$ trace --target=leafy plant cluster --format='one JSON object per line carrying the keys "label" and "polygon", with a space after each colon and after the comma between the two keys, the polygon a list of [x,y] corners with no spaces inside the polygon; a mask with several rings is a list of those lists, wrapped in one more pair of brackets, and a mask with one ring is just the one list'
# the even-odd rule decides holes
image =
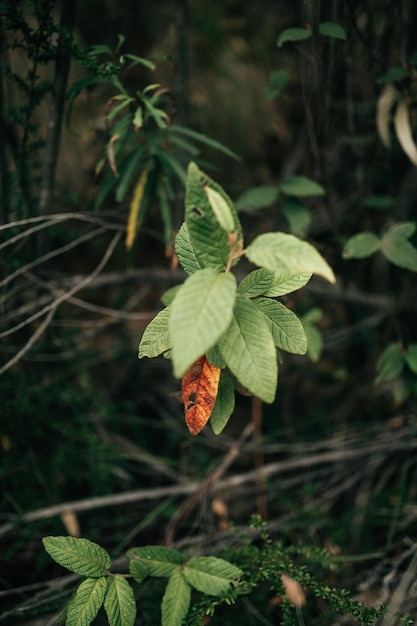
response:
{"label": "leafy plant cluster", "polygon": [[[303,355],[307,349],[307,341],[301,322],[294,313],[275,299],[306,285],[314,272],[333,283],[336,279],[329,265],[314,247],[291,234],[279,233],[268,233],[257,236],[248,246],[244,248],[242,229],[235,207],[223,190],[192,162],[188,169],[185,209],[185,220],[175,240],[175,248],[180,264],[189,275],[184,284],[167,293],[164,299],[166,306],[146,328],[139,347],[139,357],[155,357],[162,354],[172,359],[174,375],[181,379],[199,358],[204,356],[212,366],[221,372],[213,392],[215,403],[208,409],[202,381],[184,399],[185,404],[197,411],[196,425],[188,425],[192,433],[197,434],[209,419],[215,433],[219,433],[225,426],[234,408],[234,388],[242,389],[268,403],[274,400],[278,379],[277,349]],[[243,256],[260,268],[249,273],[238,285],[232,270]]]}
{"label": "leafy plant cluster", "polygon": [[[282,613],[282,626],[295,626],[302,618],[302,612],[309,613],[312,609],[310,598],[321,599],[328,605],[328,614],[337,613],[354,617],[361,626],[370,626],[385,613],[386,607],[371,608],[353,600],[346,591],[322,583],[311,571],[315,568],[335,568],[331,557],[324,550],[303,546],[287,547],[271,540],[262,522],[255,516],[251,523],[261,534],[256,545],[245,536],[241,537],[242,543],[238,548],[225,550],[226,559],[210,556],[187,556],[174,549],[158,546],[132,547],[126,554],[129,566],[129,574],[112,573],[110,555],[97,544],[83,538],[63,537],[44,537],[44,548],[55,561],[72,572],[84,577],[62,614],[67,626],[79,625],[88,626],[95,620],[101,607],[105,610],[110,626],[134,626],[137,614],[144,609],[135,599],[136,593],[149,577],[167,579],[160,606],[160,620],[163,626],[196,626],[209,616],[213,617],[222,605],[230,608],[242,598],[251,598],[263,587],[263,598],[275,598]],[[155,604],[157,592],[151,593]],[[260,610],[265,613],[264,605]]]}

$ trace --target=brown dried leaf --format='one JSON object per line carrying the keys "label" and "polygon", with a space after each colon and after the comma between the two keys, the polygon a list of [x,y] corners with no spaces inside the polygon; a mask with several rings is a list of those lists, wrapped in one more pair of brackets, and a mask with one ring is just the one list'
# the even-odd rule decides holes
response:
{"label": "brown dried leaf", "polygon": [[410,112],[408,104],[404,99],[397,106],[394,118],[394,123],[397,137],[400,144],[406,154],[414,165],[417,165],[417,147],[413,139],[410,118]]}
{"label": "brown dried leaf", "polygon": [[203,356],[195,362],[182,379],[182,395],[185,411],[185,418],[187,426],[192,435],[196,435],[203,429],[209,419],[214,407],[217,397],[220,374],[221,370],[209,363],[205,356]]}
{"label": "brown dried leaf", "polygon": [[60,516],[62,522],[65,527],[67,534],[73,537],[80,537],[80,530],[79,525],[78,518],[75,512],[70,510],[66,510],[68,511],[63,512]]}
{"label": "brown dried leaf", "polygon": [[304,590],[300,584],[300,583],[296,581],[286,574],[284,573],[281,577],[282,581],[286,594],[286,599],[295,606],[301,607],[305,605],[306,601],[306,596]]}
{"label": "brown dried leaf", "polygon": [[377,102],[376,111],[376,123],[378,135],[386,147],[389,148],[391,143],[390,140],[390,132],[389,127],[391,110],[395,102],[397,95],[397,89],[389,82],[382,90]]}

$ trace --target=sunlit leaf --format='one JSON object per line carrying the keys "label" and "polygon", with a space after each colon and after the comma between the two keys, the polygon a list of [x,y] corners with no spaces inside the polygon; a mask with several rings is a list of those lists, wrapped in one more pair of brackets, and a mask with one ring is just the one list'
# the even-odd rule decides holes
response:
{"label": "sunlit leaf", "polygon": [[196,435],[204,428],[210,417],[216,401],[221,370],[210,363],[204,355],[197,361],[191,367],[182,378],[182,396],[184,404],[186,424],[191,434]]}
{"label": "sunlit leaf", "polygon": [[233,319],[227,330],[221,337],[218,343],[221,353],[228,367],[243,387],[266,402],[271,403],[275,396],[278,372],[275,346],[272,335],[264,316],[252,301],[238,294],[233,312]]}
{"label": "sunlit leaf", "polygon": [[368,232],[361,232],[349,238],[345,243],[342,254],[344,259],[365,258],[375,253],[380,248],[381,242],[379,238],[374,233]]}
{"label": "sunlit leaf", "polygon": [[234,231],[235,225],[235,221],[231,212],[229,205],[220,193],[206,185],[204,189],[208,197],[209,202],[216,218],[223,230],[230,233]]}
{"label": "sunlit leaf", "polygon": [[254,302],[264,315],[272,333],[275,345],[281,349],[294,354],[305,354],[307,350],[307,341],[302,324],[297,316],[285,306],[281,303],[269,298],[257,298]]}
{"label": "sunlit leaf", "polygon": [[189,236],[187,224],[184,221],[177,234],[174,247],[180,263],[185,272],[192,274],[198,270],[203,268],[197,257],[197,255],[194,249]]}
{"label": "sunlit leaf", "polygon": [[227,370],[222,370],[220,378],[216,402],[210,417],[210,424],[214,433],[217,435],[221,433],[233,412],[235,405],[235,393],[233,380]]}
{"label": "sunlit leaf", "polygon": [[135,186],[132,199],[130,205],[129,212],[126,235],[126,249],[130,250],[134,242],[139,222],[139,213],[143,200],[146,183],[148,178],[149,170],[147,167],[141,174]]}
{"label": "sunlit leaf", "polygon": [[89,626],[96,616],[104,601],[107,589],[107,578],[103,576],[98,578],[88,578],[79,584],[74,596],[69,603],[67,609],[66,626]]}
{"label": "sunlit leaf", "polygon": [[213,269],[207,268],[195,273],[188,277],[179,291],[173,303],[169,320],[169,331],[172,345],[174,373],[176,377],[182,377],[188,368],[210,348],[214,345],[230,324],[233,314],[236,290],[236,282],[234,276],[230,273],[218,273]]}
{"label": "sunlit leaf", "polygon": [[295,42],[304,40],[310,38],[312,34],[310,30],[306,30],[308,29],[293,27],[295,28],[290,28],[283,31],[279,36],[277,40],[277,46],[282,47],[285,43],[290,42]]}
{"label": "sunlit leaf", "polygon": [[110,626],[134,626],[136,615],[136,605],[133,590],[126,579],[120,575],[112,576],[107,579],[107,591],[104,602],[104,606]]}
{"label": "sunlit leaf", "polygon": [[317,274],[333,283],[336,281],[333,271],[325,260],[315,248],[308,243],[299,239],[292,235],[284,233],[265,233],[255,238],[255,239],[246,250],[247,257],[255,264],[288,276],[293,276],[303,273]]}
{"label": "sunlit leaf", "polygon": [[325,195],[325,190],[320,184],[304,176],[293,176],[286,179],[280,186],[281,191],[291,196],[302,197],[317,196],[321,196]]}
{"label": "sunlit leaf", "polygon": [[191,588],[182,572],[180,568],[176,568],[170,576],[162,599],[161,610],[162,626],[181,626],[190,606],[191,596]]}
{"label": "sunlit leaf", "polygon": [[61,536],[49,536],[42,539],[45,550],[58,563],[69,570],[80,575],[92,577],[100,577],[106,574],[111,562],[109,554],[100,546],[87,539]]}
{"label": "sunlit leaf", "polygon": [[141,358],[145,357],[153,358],[163,353],[171,347],[168,328],[171,306],[167,306],[166,308],[159,312],[155,318],[146,327],[139,345],[138,357]]}
{"label": "sunlit leaf", "polygon": [[413,164],[417,166],[417,148],[412,133],[410,117],[410,109],[407,100],[403,100],[397,104],[394,116],[394,124],[397,138],[401,146],[408,157]]}
{"label": "sunlit leaf", "polygon": [[230,589],[231,583],[239,579],[242,574],[241,570],[235,566],[224,560],[216,557],[194,557],[189,560],[184,568],[184,575],[188,583],[203,593],[211,595],[221,595],[226,593]]}

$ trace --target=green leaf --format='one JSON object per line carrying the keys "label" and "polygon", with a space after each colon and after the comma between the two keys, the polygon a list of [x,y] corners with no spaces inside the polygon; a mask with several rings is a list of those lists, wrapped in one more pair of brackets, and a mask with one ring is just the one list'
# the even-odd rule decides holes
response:
{"label": "green leaf", "polygon": [[50,556],[58,563],[69,570],[80,575],[97,578],[106,574],[111,563],[111,559],[108,553],[97,544],[83,538],[79,538],[59,536],[43,537],[43,545]]}
{"label": "green leaf", "polygon": [[330,22],[323,22],[319,24],[319,31],[321,35],[342,40],[346,40],[346,35],[345,31],[343,27],[336,23]]}
{"label": "green leaf", "polygon": [[295,42],[304,40],[310,38],[312,34],[310,30],[307,29],[294,27],[295,28],[290,28],[283,31],[279,36],[277,40],[277,46],[282,47],[285,43],[290,42]]}
{"label": "green leaf", "polygon": [[321,196],[325,195],[325,190],[320,184],[304,176],[294,176],[288,178],[282,183],[280,188],[282,192],[286,193],[287,195],[300,197],[317,196]]}
{"label": "green leaf", "polygon": [[311,278],[312,274],[310,273],[301,273],[291,276],[285,276],[277,272],[273,272],[275,277],[274,282],[272,285],[263,295],[270,297],[274,297],[286,295],[295,291],[301,288],[307,284]]}
{"label": "green leaf", "polygon": [[104,601],[107,589],[107,581],[105,576],[97,578],[88,578],[79,585],[74,596],[69,603],[67,609],[66,626],[89,626],[96,616]]}
{"label": "green leaf", "polygon": [[188,277],[179,291],[173,303],[169,320],[169,332],[171,337],[174,374],[178,377],[182,377],[188,368],[211,347],[214,345],[230,324],[232,317],[236,291],[236,282],[234,276],[230,273],[218,273],[209,267],[195,273]]}
{"label": "green leaf", "polygon": [[415,223],[411,222],[401,222],[393,225],[383,236],[381,242],[381,250],[387,259],[398,266],[413,271],[417,271],[417,249],[407,240],[414,234],[416,227]]}
{"label": "green leaf", "polygon": [[229,207],[234,223],[234,230],[237,234],[237,243],[242,240],[242,229],[234,205],[221,187],[200,171],[194,163],[190,163],[187,172],[187,185],[185,203],[185,219],[188,229],[188,234],[192,247],[200,265],[204,267],[211,267],[222,272],[227,266],[230,254],[230,247],[228,235],[219,223],[214,213],[204,188],[208,186],[218,192]]}
{"label": "green leaf", "polygon": [[272,335],[264,316],[252,301],[238,294],[233,312],[233,319],[227,330],[222,336],[218,343],[221,353],[228,367],[241,384],[251,392],[266,402],[270,403],[274,400],[277,384],[278,370],[275,346]]}
{"label": "green leaf", "polygon": [[191,587],[187,582],[180,568],[176,568],[170,576],[163,596],[161,608],[162,626],[181,626],[188,612],[191,599]]}
{"label": "green leaf", "polygon": [[213,346],[206,352],[206,356],[209,362],[216,367],[222,369],[226,367],[226,364],[221,354],[217,344]]}
{"label": "green leaf", "polygon": [[289,223],[290,231],[293,234],[300,237],[305,237],[310,226],[311,218],[309,209],[295,198],[291,197],[286,197],[282,206],[282,211]]}
{"label": "green leaf", "polygon": [[127,552],[127,556],[130,562],[130,571],[136,579],[134,572],[141,572],[141,568],[146,568],[149,576],[166,577],[171,575],[173,571],[183,564],[185,559],[178,551],[168,548],[160,546],[144,546],[146,547],[132,548]]}
{"label": "green leaf", "polygon": [[235,225],[235,221],[231,212],[229,205],[220,193],[206,185],[204,189],[207,195],[211,207],[219,224],[225,231],[230,233],[234,231]]}
{"label": "green leaf", "polygon": [[203,268],[198,259],[190,239],[187,225],[184,221],[177,234],[174,247],[180,263],[185,272],[192,274]]}
{"label": "green leaf", "polygon": [[141,147],[134,151],[125,165],[118,186],[117,186],[115,198],[117,202],[122,202],[130,188],[134,178],[140,171],[145,169],[148,165],[147,163],[143,163],[139,168],[139,164],[144,157],[144,152],[142,147]]}
{"label": "green leaf", "polygon": [[404,359],[409,368],[413,373],[417,375],[417,344],[413,344],[409,345],[407,351],[404,355]]}
{"label": "green leaf", "polygon": [[302,316],[301,320],[303,324],[303,325],[308,324],[315,324],[320,321],[323,316],[323,311],[319,308],[314,307],[308,311]]}
{"label": "green leaf", "polygon": [[225,369],[221,373],[216,401],[215,405],[210,417],[210,424],[213,431],[216,435],[220,434],[225,427],[235,407],[235,393],[233,380],[230,375]]}
{"label": "green leaf", "polygon": [[409,76],[409,72],[404,67],[400,66],[394,66],[389,68],[385,75],[377,79],[377,83],[381,84],[386,83],[391,83],[400,82]]}
{"label": "green leaf", "polygon": [[240,157],[238,155],[221,143],[205,135],[188,128],[181,126],[172,125],[170,128],[170,132],[187,136],[199,142],[217,150],[235,159],[240,161]]}
{"label": "green leaf", "polygon": [[308,243],[299,239],[292,235],[284,233],[265,233],[255,238],[255,239],[246,250],[246,256],[255,264],[288,276],[293,276],[303,273],[318,274],[332,283],[337,282],[332,270],[326,261],[314,247]]}
{"label": "green leaf", "polygon": [[161,300],[165,307],[167,307],[172,303],[181,287],[181,285],[176,285],[170,288],[162,295]]}
{"label": "green leaf", "polygon": [[384,195],[378,195],[376,194],[363,199],[363,204],[367,207],[372,209],[381,210],[389,210],[393,208],[394,204],[394,198],[390,196]]}
{"label": "green leaf", "polygon": [[269,298],[257,298],[254,302],[264,315],[266,319],[274,340],[275,346],[290,353],[297,354],[305,354],[307,350],[307,341],[302,324],[298,317],[283,304]]}
{"label": "green leaf", "polygon": [[238,211],[246,212],[250,213],[250,212],[269,207],[276,203],[279,198],[279,192],[277,187],[271,186],[260,186],[249,189],[242,193],[236,201],[235,205]]}
{"label": "green leaf", "polygon": [[307,341],[307,354],[311,361],[316,362],[319,360],[322,351],[323,345],[323,338],[322,334],[319,329],[311,324],[305,323],[303,320],[303,326]]}
{"label": "green leaf", "polygon": [[195,557],[190,559],[184,569],[184,575],[188,583],[198,590],[206,594],[213,595],[222,595],[228,592],[232,582],[236,581],[242,574],[241,570],[235,566],[224,560],[216,557]]}
{"label": "green leaf", "polygon": [[107,578],[107,591],[104,602],[104,606],[110,626],[134,626],[136,618],[136,605],[133,590],[132,588],[124,577],[118,575]]}
{"label": "green leaf", "polygon": [[169,320],[172,306],[170,305],[159,312],[153,320],[149,323],[144,332],[139,345],[139,350],[138,357],[141,358],[145,357],[153,358],[171,348],[171,345],[169,335]]}
{"label": "green leaf", "polygon": [[376,383],[382,380],[397,378],[403,369],[404,359],[400,346],[396,343],[390,343],[382,353],[377,362],[377,369],[378,375],[376,379]]}
{"label": "green leaf", "polygon": [[365,258],[372,255],[380,248],[381,242],[379,238],[372,232],[361,232],[349,238],[345,243],[342,254],[344,259]]}

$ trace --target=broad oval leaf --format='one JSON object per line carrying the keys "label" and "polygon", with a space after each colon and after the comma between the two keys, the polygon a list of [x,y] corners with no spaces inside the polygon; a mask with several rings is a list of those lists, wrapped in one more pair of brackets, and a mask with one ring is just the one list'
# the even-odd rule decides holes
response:
{"label": "broad oval leaf", "polygon": [[191,599],[191,588],[179,567],[170,576],[162,599],[161,610],[162,626],[181,626],[188,612]]}
{"label": "broad oval leaf", "polygon": [[219,224],[225,231],[230,233],[234,231],[235,226],[235,222],[229,205],[221,194],[207,185],[203,188],[207,195],[210,205]]}
{"label": "broad oval leaf", "polygon": [[302,324],[298,317],[283,304],[269,298],[259,298],[254,301],[257,307],[261,310],[265,317],[273,336],[275,346],[290,353],[297,354],[305,354],[307,350],[307,341]]}
{"label": "broad oval leaf", "polygon": [[410,118],[410,112],[408,104],[405,100],[398,103],[394,116],[394,124],[397,138],[401,146],[408,157],[413,164],[417,166],[417,148],[412,133]]}
{"label": "broad oval leaf", "polygon": [[210,267],[222,272],[227,266],[230,254],[230,247],[228,234],[219,223],[204,190],[207,186],[216,191],[228,205],[234,222],[233,230],[237,236],[236,244],[242,241],[242,229],[234,205],[223,189],[200,170],[195,163],[190,163],[187,172],[187,185],[185,203],[185,219],[187,226],[190,243],[202,268]]}
{"label": "broad oval leaf", "polygon": [[406,353],[404,354],[404,358],[407,364],[407,365],[413,373],[417,375],[417,344],[413,344],[409,345],[409,346]]}
{"label": "broad oval leaf", "polygon": [[282,206],[282,212],[289,224],[289,229],[292,234],[301,237],[305,237],[309,229],[311,222],[310,210],[296,198],[292,197],[286,197]]}
{"label": "broad oval leaf", "polygon": [[270,297],[276,297],[286,295],[295,291],[305,286],[311,278],[312,274],[306,272],[288,276],[283,275],[277,272],[274,272],[275,279],[273,284],[263,295]]}
{"label": "broad oval leaf", "polygon": [[228,367],[241,384],[253,394],[266,402],[271,403],[274,399],[277,385],[278,371],[276,352],[272,335],[264,316],[252,301],[238,294],[233,312],[233,318],[231,324],[218,342],[219,349]]}
{"label": "broad oval leaf", "polygon": [[307,242],[303,241],[292,235],[278,232],[279,233],[268,233],[260,235],[254,240],[246,250],[246,256],[255,264],[288,276],[292,276],[303,273],[317,274],[333,283],[336,281],[333,271],[325,260],[315,248]]}
{"label": "broad oval leaf", "polygon": [[171,347],[168,328],[169,320],[171,309],[171,305],[159,312],[153,320],[149,323],[144,332],[139,345],[139,350],[138,354],[139,358],[148,357],[153,358],[170,349]]}
{"label": "broad oval leaf", "polygon": [[107,581],[105,576],[97,578],[88,578],[80,583],[74,596],[68,604],[66,620],[66,626],[89,626],[96,616],[104,601],[107,589]]}
{"label": "broad oval leaf", "polygon": [[240,195],[236,201],[235,204],[238,211],[246,212],[250,213],[250,212],[269,207],[276,203],[279,198],[279,192],[277,187],[264,185],[252,188],[247,190]]}
{"label": "broad oval leaf", "polygon": [[69,570],[80,575],[97,578],[106,575],[111,563],[111,558],[107,552],[97,544],[87,539],[61,536],[51,536],[43,538],[43,545],[50,556],[58,563]]}
{"label": "broad oval leaf", "polygon": [[414,233],[416,229],[416,224],[412,222],[401,222],[393,225],[383,236],[381,242],[381,250],[386,258],[397,266],[413,271],[417,271],[417,250],[408,240]]}
{"label": "broad oval leaf", "polygon": [[290,28],[283,31],[279,36],[277,40],[277,46],[282,47],[285,43],[290,42],[295,42],[304,40],[310,38],[312,34],[310,30],[307,29],[294,27],[295,28]]}
{"label": "broad oval leaf", "polygon": [[213,431],[216,435],[220,434],[227,424],[230,417],[233,412],[235,405],[235,394],[233,381],[228,371],[224,370],[221,373],[216,402],[210,418],[210,424]]}
{"label": "broad oval leaf", "polygon": [[368,232],[361,232],[349,238],[346,242],[343,249],[342,255],[344,259],[365,258],[375,253],[380,247],[381,243],[379,238],[374,233]]}
{"label": "broad oval leaf", "polygon": [[337,23],[331,22],[323,22],[319,24],[319,31],[321,35],[342,40],[346,40],[346,33],[343,27]]}
{"label": "broad oval leaf", "polygon": [[203,267],[198,260],[197,255],[194,249],[189,236],[187,224],[184,222],[177,233],[174,246],[179,261],[182,267],[187,274],[192,274],[194,273]]}
{"label": "broad oval leaf", "polygon": [[283,276],[283,275],[264,268],[259,268],[249,273],[241,282],[238,287],[238,293],[245,295],[250,298],[264,295],[270,297],[283,296],[299,289],[307,284],[311,277],[311,273],[298,274],[294,276]]}
{"label": "broad oval leaf", "polygon": [[213,411],[216,401],[221,370],[209,362],[204,355],[187,371],[182,380],[182,396],[184,404],[185,416],[185,420],[188,428],[191,434],[196,435],[202,430],[207,423]]}
{"label": "broad oval leaf", "polygon": [[281,191],[291,196],[301,197],[316,196],[321,196],[325,195],[325,189],[318,183],[304,176],[293,176],[286,179],[280,186]]}
{"label": "broad oval leaf", "polygon": [[184,563],[184,557],[178,551],[161,546],[146,546],[144,547],[132,548],[126,553],[130,563],[130,571],[134,577],[135,565],[138,564],[138,571],[142,567],[146,567],[149,576],[165,577],[170,576],[174,570]]}
{"label": "broad oval leaf", "polygon": [[378,374],[376,380],[378,382],[382,380],[397,378],[403,369],[404,359],[400,346],[396,343],[390,343],[384,350],[377,362],[377,370]]}
{"label": "broad oval leaf", "polygon": [[215,557],[195,557],[190,559],[184,568],[184,576],[189,584],[198,590],[206,594],[213,595],[221,595],[227,593],[230,588],[231,583],[237,580],[242,575],[242,571],[237,567],[222,559]]}
{"label": "broad oval leaf", "polygon": [[133,590],[125,578],[119,575],[112,576],[107,579],[107,592],[104,601],[104,606],[110,626],[134,626],[136,618],[136,604]]}
{"label": "broad oval leaf", "polygon": [[175,376],[182,377],[190,366],[213,346],[228,327],[232,318],[236,292],[236,282],[234,276],[230,273],[219,273],[209,267],[195,273],[188,277],[179,291],[173,303],[169,323],[169,329],[172,346],[173,367]]}

